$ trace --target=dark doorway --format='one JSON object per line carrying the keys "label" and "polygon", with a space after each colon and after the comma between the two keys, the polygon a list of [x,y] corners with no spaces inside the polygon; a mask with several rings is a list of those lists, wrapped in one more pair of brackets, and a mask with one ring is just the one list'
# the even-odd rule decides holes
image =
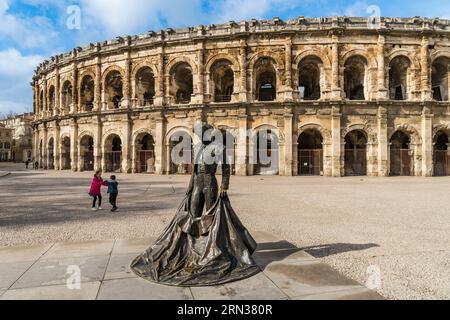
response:
{"label": "dark doorway", "polygon": [[316,130],[307,130],[300,135],[298,141],[298,175],[323,175],[323,140],[321,134]]}
{"label": "dark doorway", "polygon": [[390,150],[390,175],[395,176],[411,176],[413,173],[413,152],[410,148],[410,137],[405,133],[401,131],[397,131],[391,138],[390,143],[391,143]]}
{"label": "dark doorway", "polygon": [[434,176],[450,176],[450,160],[448,147],[449,145],[449,136],[444,132],[440,131],[437,135],[435,140],[434,147]]}
{"label": "dark doorway", "polygon": [[345,138],[345,176],[363,176],[367,174],[367,139],[365,135],[361,130],[355,130],[348,133]]}

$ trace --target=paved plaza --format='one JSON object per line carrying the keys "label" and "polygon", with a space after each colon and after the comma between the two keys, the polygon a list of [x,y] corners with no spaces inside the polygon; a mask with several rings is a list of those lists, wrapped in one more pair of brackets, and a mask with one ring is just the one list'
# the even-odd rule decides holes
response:
{"label": "paved plaza", "polygon": [[[104,210],[95,212],[90,211],[91,200],[88,194],[92,173],[80,173],[25,170],[22,166],[0,164],[0,248],[0,299],[51,297],[75,299],[144,298],[204,299],[241,298],[292,299],[309,298],[351,299],[380,297],[362,285],[373,285],[382,296],[389,299],[450,299],[450,199],[448,195],[450,177],[434,178],[410,177],[385,178],[350,177],[346,178],[302,177],[231,177],[230,199],[234,209],[259,243],[256,259],[264,272],[247,280],[211,289],[196,288],[184,289],[157,286],[135,277],[127,270],[130,259],[147,247],[171,219],[184,194],[189,176],[117,175],[120,183],[119,212],[111,213],[105,197]],[[67,290],[65,283],[67,265],[80,265],[83,285],[81,290]]]}

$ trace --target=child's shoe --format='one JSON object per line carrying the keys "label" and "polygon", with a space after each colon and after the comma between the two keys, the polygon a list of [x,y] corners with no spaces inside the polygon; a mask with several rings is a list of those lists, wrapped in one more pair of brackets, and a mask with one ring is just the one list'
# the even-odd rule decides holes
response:
{"label": "child's shoe", "polygon": [[93,206],[91,210],[93,211],[97,211],[98,210],[94,207]]}
{"label": "child's shoe", "polygon": [[100,207],[99,205],[98,210],[103,210],[101,206]]}

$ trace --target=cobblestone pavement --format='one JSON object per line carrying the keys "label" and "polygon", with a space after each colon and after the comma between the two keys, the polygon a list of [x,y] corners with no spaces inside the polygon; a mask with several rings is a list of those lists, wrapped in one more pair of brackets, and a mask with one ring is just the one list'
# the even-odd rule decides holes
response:
{"label": "cobblestone pavement", "polygon": [[[256,177],[232,177],[230,197],[234,209],[251,232],[264,231],[292,244],[359,283],[378,286],[378,292],[388,299],[450,299],[450,199],[448,192],[450,185],[450,177],[434,178],[407,177],[387,178],[350,177],[346,178],[302,177]],[[0,246],[39,245],[56,242],[151,238],[157,236],[170,220],[183,196],[189,177],[180,176],[118,175],[120,184],[119,211],[113,214],[108,210],[91,212],[88,191],[92,173],[83,173],[34,171],[15,166],[0,164],[0,172],[12,172],[0,179]],[[105,194],[103,208],[109,209]]]}

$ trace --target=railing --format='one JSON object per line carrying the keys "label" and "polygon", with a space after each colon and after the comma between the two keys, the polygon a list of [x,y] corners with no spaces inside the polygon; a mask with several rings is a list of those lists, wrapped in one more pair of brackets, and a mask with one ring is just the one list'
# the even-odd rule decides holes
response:
{"label": "railing", "polygon": [[214,100],[216,102],[229,102],[231,101],[231,97],[233,96],[229,95],[215,95]]}

